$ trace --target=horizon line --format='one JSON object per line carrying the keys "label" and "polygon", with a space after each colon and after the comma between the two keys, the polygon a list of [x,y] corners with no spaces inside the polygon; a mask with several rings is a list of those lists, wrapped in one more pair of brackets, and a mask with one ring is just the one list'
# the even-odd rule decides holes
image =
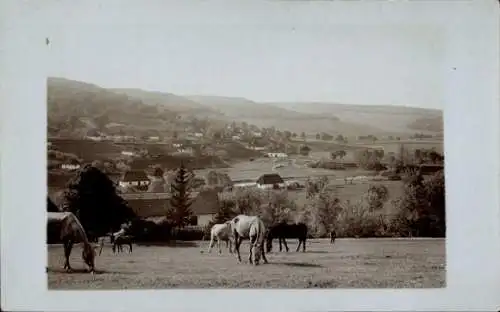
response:
{"label": "horizon line", "polygon": [[268,104],[270,105],[274,103],[289,104],[317,104],[338,105],[349,106],[376,107],[400,107],[412,109],[432,110],[444,112],[444,108],[439,108],[423,107],[400,104],[365,104],[343,103],[335,101],[301,100],[297,101],[287,100],[254,100],[248,97],[232,95],[222,95],[202,93],[194,94],[184,94],[171,92],[160,90],[154,90],[136,87],[106,87],[96,83],[82,80],[78,80],[74,78],[69,78],[61,76],[47,76],[47,81],[52,78],[58,79],[62,79],[96,86],[103,89],[112,90],[138,90],[153,93],[168,94],[184,98],[187,100],[203,105],[203,104],[188,98],[193,96],[208,97],[231,98],[246,100],[258,104]]}

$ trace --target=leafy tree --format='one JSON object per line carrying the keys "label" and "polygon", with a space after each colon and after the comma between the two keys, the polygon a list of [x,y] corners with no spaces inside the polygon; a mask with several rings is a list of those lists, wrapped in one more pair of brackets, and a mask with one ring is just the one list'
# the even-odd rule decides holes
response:
{"label": "leafy tree", "polygon": [[318,132],[315,137],[316,137],[316,140],[320,140],[321,138],[321,136]]}
{"label": "leafy tree", "polygon": [[155,166],[154,167],[153,172],[153,176],[156,177],[163,177],[164,173],[164,172],[161,166],[157,165]]}
{"label": "leafy tree", "polygon": [[170,202],[170,207],[167,212],[167,218],[171,220],[174,226],[179,227],[183,227],[190,224],[192,213],[189,206],[193,203],[190,194],[190,189],[189,185],[190,175],[182,161],[171,186],[171,192],[172,194]]}
{"label": "leafy tree", "polygon": [[304,140],[306,139],[306,133],[305,132],[301,132],[300,137],[303,141]]}
{"label": "leafy tree", "polygon": [[370,185],[368,191],[365,195],[365,199],[366,199],[369,206],[369,209],[373,211],[382,209],[386,201],[388,200],[389,196],[389,191],[388,189],[385,185],[382,184],[378,185]]}
{"label": "leafy tree", "polygon": [[111,230],[118,230],[123,223],[133,220],[136,216],[132,209],[126,203],[117,193],[114,183],[101,171],[97,168],[90,165],[85,165],[73,179],[69,181],[67,189],[64,194],[66,204],[64,210],[73,212],[80,220],[86,231],[98,235],[104,235]]}
{"label": "leafy tree", "polygon": [[292,134],[292,138],[296,138],[298,136],[297,133],[293,132]]}
{"label": "leafy tree", "polygon": [[311,150],[311,148],[309,146],[305,145],[301,145],[299,148],[299,153],[304,156],[310,155],[309,154]]}
{"label": "leafy tree", "polygon": [[346,140],[345,139],[342,134],[339,134],[335,139],[336,142],[342,143]]}
{"label": "leafy tree", "polygon": [[394,203],[399,207],[399,212],[397,218],[401,228],[406,229],[408,235],[413,236],[423,236],[444,237],[446,232],[445,215],[445,190],[444,171],[439,171],[425,181],[418,170],[408,170],[405,179],[404,195]]}
{"label": "leafy tree", "polygon": [[47,212],[58,212],[59,210],[58,208],[54,203],[48,196],[47,199]]}
{"label": "leafy tree", "polygon": [[292,133],[289,131],[287,130],[283,132],[283,135],[286,140],[290,140],[292,136]]}
{"label": "leafy tree", "polygon": [[226,201],[221,201],[217,212],[213,218],[212,220],[212,224],[210,225],[216,224],[220,224],[230,220],[236,215],[234,211],[235,207],[234,202]]}
{"label": "leafy tree", "polygon": [[325,189],[323,189],[312,197],[310,204],[305,207],[308,210],[305,214],[308,220],[309,226],[312,230],[312,232],[320,236],[321,236],[334,228],[338,214],[341,210],[340,202],[335,193],[329,192]]}

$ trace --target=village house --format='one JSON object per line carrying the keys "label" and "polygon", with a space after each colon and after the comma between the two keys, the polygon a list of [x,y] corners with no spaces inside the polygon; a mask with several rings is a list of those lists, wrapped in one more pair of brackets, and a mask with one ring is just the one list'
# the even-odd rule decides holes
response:
{"label": "village house", "polygon": [[158,136],[150,136],[148,139],[149,141],[156,142],[160,141],[160,137]]}
{"label": "village house", "polygon": [[259,177],[256,182],[258,188],[263,189],[283,188],[287,187],[284,181],[280,175],[273,173],[271,174],[264,174]]}
{"label": "village house", "polygon": [[61,169],[71,171],[77,170],[81,168],[81,165],[78,160],[74,159],[71,159],[66,162],[61,164]]}
{"label": "village house", "polygon": [[123,151],[120,153],[124,156],[132,157],[136,156],[136,153],[133,151]]}
{"label": "village house", "polygon": [[140,170],[132,170],[125,172],[121,179],[120,179],[118,183],[120,187],[126,188],[129,187],[148,187],[151,182],[144,171]]}
{"label": "village house", "polygon": [[285,153],[267,153],[267,156],[270,158],[286,158],[289,156]]}
{"label": "village house", "polygon": [[[161,218],[165,217],[168,210],[171,206],[170,201],[171,197],[171,193],[133,193],[129,194],[122,194],[122,198],[126,200],[130,206],[139,217],[144,218]],[[204,191],[190,193],[193,201],[190,207],[193,216],[191,225],[198,226],[204,226],[208,225],[219,209],[218,193],[214,190],[202,190]]]}

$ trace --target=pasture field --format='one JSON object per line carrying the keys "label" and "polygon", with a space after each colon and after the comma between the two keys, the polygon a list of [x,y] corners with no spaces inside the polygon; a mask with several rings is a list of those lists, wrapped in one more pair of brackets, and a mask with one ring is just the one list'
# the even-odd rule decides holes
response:
{"label": "pasture field", "polygon": [[290,252],[276,252],[278,242],[274,241],[273,252],[268,254],[269,264],[253,266],[248,263],[249,242],[244,240],[240,249],[243,262],[238,265],[235,255],[229,254],[224,247],[222,255],[218,255],[216,248],[209,255],[206,251],[209,242],[185,242],[183,247],[147,246],[134,246],[133,253],[113,254],[110,247],[106,246],[101,256],[97,256],[95,281],[88,273],[84,273],[80,247],[75,247],[71,256],[71,262],[74,272],[69,274],[62,270],[63,260],[63,250],[61,245],[52,245],[48,247],[48,289],[147,289],[182,288],[434,288],[445,287],[445,239],[381,239],[337,239],[333,246],[325,239],[310,240],[307,244],[307,253],[295,252],[297,240],[288,239]]}
{"label": "pasture field", "polygon": [[[404,185],[402,181],[354,181],[353,184],[348,184],[344,185],[344,181],[335,181],[330,185],[337,185],[336,189],[337,195],[341,202],[348,200],[353,203],[362,198],[363,195],[367,193],[370,185],[384,185],[388,188],[389,197],[387,203],[390,203],[391,200],[396,199],[403,195],[403,187]],[[296,191],[289,191],[288,194],[289,198],[294,201],[300,207],[304,204],[311,202],[306,198],[306,194],[305,190],[298,190]]]}

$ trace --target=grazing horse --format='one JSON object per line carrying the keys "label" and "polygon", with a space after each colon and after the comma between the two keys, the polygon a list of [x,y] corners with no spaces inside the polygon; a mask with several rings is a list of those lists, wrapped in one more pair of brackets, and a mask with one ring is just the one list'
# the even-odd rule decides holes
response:
{"label": "grazing horse", "polygon": [[330,233],[330,243],[333,244],[334,244],[335,240],[337,235],[335,230],[332,230]]}
{"label": "grazing horse", "polygon": [[65,258],[64,267],[69,273],[72,269],[69,262],[69,259],[72,249],[74,243],[83,243],[82,259],[88,267],[91,274],[95,274],[95,248],[90,243],[82,225],[76,216],[70,212],[48,212],[48,224],[57,224],[61,226],[60,238],[63,241]]}
{"label": "grazing horse", "polygon": [[286,242],[286,238],[296,238],[300,241],[295,252],[299,251],[301,244],[303,248],[303,252],[307,251],[306,250],[306,241],[308,233],[308,229],[306,224],[302,223],[292,224],[288,224],[285,222],[281,222],[275,224],[270,227],[268,231],[266,236],[266,240],[267,252],[271,252],[272,248],[272,242],[273,238],[278,238],[279,242],[279,247],[280,253],[282,250],[282,243],[283,243],[287,253],[289,249]]}
{"label": "grazing horse", "polygon": [[239,248],[243,238],[250,238],[250,248],[249,261],[251,264],[258,265],[261,257],[265,263],[268,263],[265,253],[264,246],[265,232],[266,230],[263,221],[257,216],[238,215],[230,221],[231,223],[231,228],[235,242],[235,246],[238,262],[241,262],[241,258]]}
{"label": "grazing horse", "polygon": [[229,253],[232,253],[232,233],[231,222],[229,221],[222,224],[216,224],[212,226],[210,234],[211,238],[210,244],[208,249],[208,253],[210,253],[215,243],[216,240],[217,242],[218,250],[220,255],[222,253],[220,243],[221,240],[226,242],[226,248],[230,249],[229,250]]}
{"label": "grazing horse", "polygon": [[117,252],[123,252],[123,245],[128,245],[130,254],[132,251],[132,245],[133,237],[130,235],[121,235],[117,236],[111,236],[114,237],[112,243],[112,249],[114,253]]}

